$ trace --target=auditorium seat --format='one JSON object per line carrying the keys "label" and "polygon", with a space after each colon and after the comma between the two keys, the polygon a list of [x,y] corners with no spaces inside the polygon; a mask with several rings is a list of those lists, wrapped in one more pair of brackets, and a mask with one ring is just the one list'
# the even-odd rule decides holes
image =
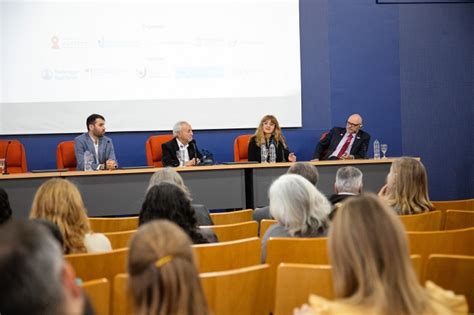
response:
{"label": "auditorium seat", "polygon": [[273,219],[262,219],[260,223],[260,228],[259,235],[262,239],[269,227],[277,223],[278,223],[278,221]]}
{"label": "auditorium seat", "polygon": [[112,217],[108,218],[98,217],[89,217],[90,226],[93,232],[103,233],[120,232],[134,230],[138,229],[138,216],[133,216],[129,217]]}
{"label": "auditorium seat", "polygon": [[459,210],[470,211],[474,211],[474,198],[472,199],[459,200],[441,201],[432,201],[432,203],[436,210]]}
{"label": "auditorium seat", "polygon": [[82,283],[81,287],[88,296],[96,314],[99,315],[109,315],[110,305],[110,285],[109,281],[105,278],[100,278],[102,279],[93,280]]}
{"label": "auditorium seat", "polygon": [[62,169],[66,168],[71,171],[75,171],[77,166],[77,162],[75,154],[74,145],[74,141],[62,141],[64,142],[60,142],[57,146],[56,155],[57,169]]}
{"label": "auditorium seat", "polygon": [[162,160],[162,149],[161,145],[166,142],[170,141],[173,137],[173,135],[167,134],[165,135],[160,135],[152,136],[148,138],[145,145],[146,147],[146,151],[147,165],[155,167],[163,167]]}
{"label": "auditorium seat", "polygon": [[441,211],[429,211],[431,212],[420,213],[422,214],[403,215],[399,216],[407,232],[408,231],[438,231],[441,229],[441,225],[442,215]]}
{"label": "auditorium seat", "polygon": [[128,287],[129,275],[125,273],[122,273],[115,276],[113,286],[113,295],[112,293],[113,298],[111,314],[114,315],[134,315],[133,306],[133,302],[131,294],[128,291]]}
{"label": "auditorium seat", "polygon": [[215,226],[216,225],[220,225],[238,223],[250,221],[252,221],[252,217],[253,211],[252,209],[245,209],[243,210],[238,210],[229,212],[217,213],[211,213],[210,216]]}
{"label": "auditorium seat", "polygon": [[451,230],[467,228],[474,227],[474,211],[449,210],[446,210],[444,230]]}
{"label": "auditorium seat", "polygon": [[[5,159],[5,152],[7,155],[6,160],[8,173],[12,174],[17,173],[23,173],[27,172],[26,152],[23,145],[20,141],[16,140],[0,140],[0,157]],[[8,153],[6,150],[8,145]]]}
{"label": "auditorium seat", "polygon": [[237,162],[244,162],[248,161],[248,149],[249,139],[253,136],[250,134],[244,134],[246,135],[241,135],[236,137],[234,141],[234,161]]}
{"label": "auditorium seat", "polygon": [[104,234],[109,240],[113,249],[125,248],[129,247],[129,242],[132,237],[136,232],[136,230],[127,230],[129,231],[124,231],[114,232],[104,233]]}
{"label": "auditorium seat", "polygon": [[249,222],[244,222],[232,224],[220,225],[204,226],[200,226],[201,229],[211,229],[216,235],[219,242],[224,242],[241,239],[253,237],[258,237],[258,223],[255,221],[247,221]]}

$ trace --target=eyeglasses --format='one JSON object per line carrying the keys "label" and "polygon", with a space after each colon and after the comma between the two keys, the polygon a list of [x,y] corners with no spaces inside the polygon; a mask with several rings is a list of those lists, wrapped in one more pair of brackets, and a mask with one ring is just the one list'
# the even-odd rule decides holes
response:
{"label": "eyeglasses", "polygon": [[347,120],[347,124],[353,127],[359,127],[363,125],[361,123],[357,124],[352,123],[348,121]]}

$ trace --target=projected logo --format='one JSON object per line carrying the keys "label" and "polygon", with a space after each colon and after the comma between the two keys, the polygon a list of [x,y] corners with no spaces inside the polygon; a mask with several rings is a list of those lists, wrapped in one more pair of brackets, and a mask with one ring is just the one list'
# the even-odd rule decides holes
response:
{"label": "projected logo", "polygon": [[41,77],[45,80],[49,80],[53,79],[54,73],[51,69],[44,69],[41,73]]}
{"label": "projected logo", "polygon": [[143,68],[137,68],[136,70],[136,74],[138,78],[142,79],[146,77],[147,75],[147,68],[145,67],[141,67]]}
{"label": "projected logo", "polygon": [[83,40],[79,38],[61,38],[57,35],[53,35],[51,38],[51,49],[55,49],[56,50],[61,49],[65,49],[86,48],[89,46],[87,41]]}
{"label": "projected logo", "polygon": [[54,49],[58,49],[60,48],[59,43],[59,37],[55,35],[51,37],[51,48]]}

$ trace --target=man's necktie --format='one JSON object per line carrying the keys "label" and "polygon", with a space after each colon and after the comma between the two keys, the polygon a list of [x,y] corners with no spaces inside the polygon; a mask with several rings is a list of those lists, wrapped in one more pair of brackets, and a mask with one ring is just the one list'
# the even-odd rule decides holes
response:
{"label": "man's necktie", "polygon": [[346,140],[346,141],[339,152],[337,156],[337,157],[339,160],[346,151],[350,144],[353,137],[352,133],[351,135],[350,133],[349,135]]}

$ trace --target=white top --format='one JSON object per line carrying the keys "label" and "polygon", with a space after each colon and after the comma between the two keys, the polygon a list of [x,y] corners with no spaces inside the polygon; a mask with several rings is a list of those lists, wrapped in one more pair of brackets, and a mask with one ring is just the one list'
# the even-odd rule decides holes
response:
{"label": "white top", "polygon": [[[349,134],[350,133],[346,132],[343,138],[342,138],[334,152],[330,155],[330,157],[335,156],[333,157],[337,157],[339,153],[340,149],[341,150],[349,135]],[[346,151],[346,152],[350,153],[350,152],[356,136],[356,134],[352,134],[352,138],[350,143]]]}
{"label": "white top", "polygon": [[184,155],[184,164],[190,160],[189,156],[188,149],[189,144],[184,144],[179,141],[180,140],[176,138],[178,145],[180,149],[180,153],[182,154],[182,158]]}
{"label": "white top", "polygon": [[98,233],[89,233],[85,235],[84,240],[84,244],[86,248],[88,253],[110,252],[113,249],[109,240],[104,234]]}

